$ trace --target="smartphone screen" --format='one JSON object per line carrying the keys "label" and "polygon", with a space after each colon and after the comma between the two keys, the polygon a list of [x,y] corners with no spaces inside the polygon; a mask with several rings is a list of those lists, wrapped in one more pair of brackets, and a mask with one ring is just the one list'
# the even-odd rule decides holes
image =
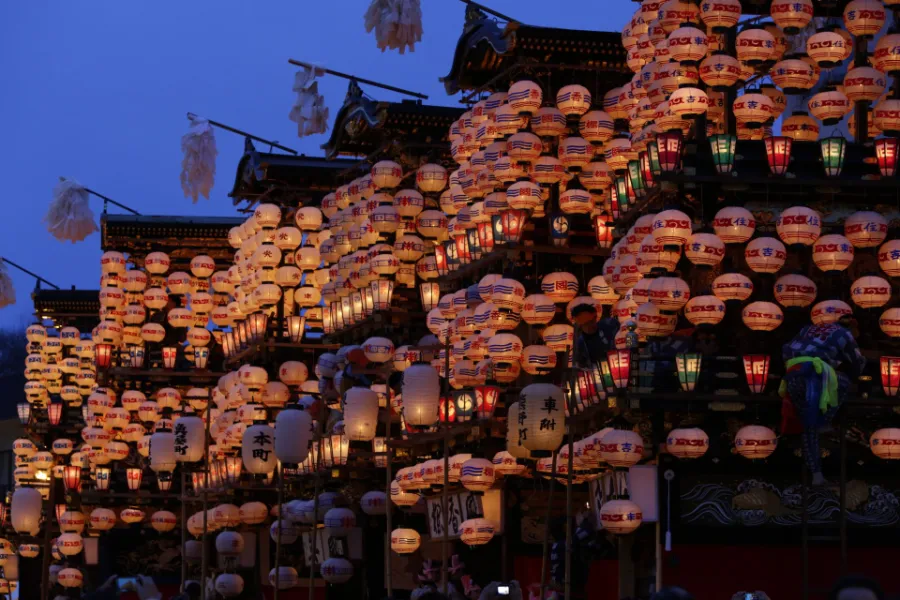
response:
{"label": "smartphone screen", "polygon": [[134,577],[120,577],[117,581],[117,586],[120,591],[137,591],[136,580]]}
{"label": "smartphone screen", "polygon": [[498,586],[497,591],[498,595],[502,595],[507,596],[509,595],[509,586]]}

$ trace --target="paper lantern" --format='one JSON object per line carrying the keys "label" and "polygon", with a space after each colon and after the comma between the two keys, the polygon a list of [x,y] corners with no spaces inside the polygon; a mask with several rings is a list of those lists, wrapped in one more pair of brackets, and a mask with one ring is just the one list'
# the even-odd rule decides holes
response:
{"label": "paper lantern", "polygon": [[741,15],[741,4],[739,0],[717,0],[714,2],[705,2],[700,5],[700,17],[704,23],[713,31],[719,33],[723,33],[738,23]]}
{"label": "paper lantern", "polygon": [[744,301],[751,296],[753,289],[753,285],[750,279],[739,273],[726,273],[718,277],[713,281],[712,290],[715,296],[723,301],[732,300]]}
{"label": "paper lantern", "polygon": [[577,278],[572,273],[566,272],[554,272],[543,277],[541,284],[541,290],[543,294],[554,302],[559,303],[568,303],[577,295],[579,286]]}
{"label": "paper lantern", "polygon": [[[554,107],[544,106],[539,109],[531,118],[530,122],[532,131],[536,134],[543,137],[558,137],[562,135],[566,132],[566,118],[561,111]],[[500,157],[493,160],[495,164]],[[484,151],[487,159],[488,152]]]}
{"label": "paper lantern", "polygon": [[819,66],[825,68],[831,68],[836,66],[842,62],[849,54],[852,45],[849,40],[836,31],[830,30],[821,30],[808,38],[806,45],[807,54]]}
{"label": "paper lantern", "polygon": [[42,501],[41,493],[36,489],[29,487],[18,487],[13,493],[10,508],[10,517],[11,523],[16,532],[23,535],[36,535],[40,528]]}
{"label": "paper lantern", "polygon": [[309,454],[309,447],[312,436],[313,420],[310,414],[306,411],[289,407],[279,412],[275,420],[274,452],[277,459],[286,464],[299,464],[305,461]]}
{"label": "paper lantern", "polygon": [[900,139],[892,137],[885,137],[875,140],[875,149],[876,159],[880,172],[883,177],[892,177],[896,174],[898,157],[900,154]]}
{"label": "paper lantern", "polygon": [[268,580],[270,585],[279,589],[290,589],[299,585],[299,576],[297,572],[293,567],[285,566],[280,566],[270,570]]}
{"label": "paper lantern", "polygon": [[880,0],[853,0],[846,5],[843,14],[844,25],[851,34],[858,37],[862,36],[871,37],[876,35],[884,25],[886,17],[885,7]]}
{"label": "paper lantern", "polygon": [[603,460],[613,467],[628,468],[638,463],[643,458],[644,445],[643,438],[635,431],[613,429],[606,433],[601,441],[599,451]]}
{"label": "paper lantern", "polygon": [[603,529],[617,535],[626,535],[633,532],[641,525],[642,519],[641,507],[629,500],[618,499],[609,501],[603,504],[600,509],[600,521]]}
{"label": "paper lantern", "polygon": [[805,206],[794,206],[786,209],[780,213],[776,223],[776,229],[779,236],[785,244],[793,244],[812,245],[818,238],[821,232],[821,218],[817,211]]}
{"label": "paper lantern", "polygon": [[772,331],[781,325],[784,319],[782,310],[775,303],[758,301],[749,304],[742,310],[742,319],[745,325],[749,328],[756,331]]}
{"label": "paper lantern", "polygon": [[811,97],[807,104],[811,115],[820,121],[825,125],[835,125],[851,110],[852,106],[850,101],[844,93],[836,90],[826,88],[826,90],[818,93]]}
{"label": "paper lantern", "polygon": [[687,283],[681,279],[676,277],[662,277],[654,279],[649,288],[649,300],[653,303],[661,310],[675,312],[681,309],[687,302],[690,298],[690,289]]}
{"label": "paper lantern", "polygon": [[142,510],[134,508],[124,508],[120,513],[120,518],[124,523],[129,524],[133,524],[138,523],[143,521],[145,514]]}
{"label": "paper lantern", "polygon": [[766,30],[760,27],[748,27],[738,34],[736,40],[736,49],[737,57],[740,61],[752,66],[757,65],[775,58],[777,54],[777,49],[774,36]]}
{"label": "paper lantern", "polygon": [[494,537],[494,527],[492,523],[483,517],[464,520],[460,526],[460,540],[468,546],[478,546],[486,544]]}
{"label": "paper lantern", "polygon": [[421,544],[421,537],[417,531],[407,528],[399,528],[391,531],[391,549],[398,554],[410,554],[417,551]]}
{"label": "paper lantern", "polygon": [[250,473],[256,475],[266,475],[273,472],[276,466],[276,459],[274,448],[275,430],[268,425],[259,424],[249,426],[244,433],[241,445],[241,455],[244,468]]}
{"label": "paper lantern", "polygon": [[774,273],[780,270],[784,264],[787,255],[785,247],[781,242],[774,238],[768,237],[761,237],[748,242],[744,255],[750,269],[758,273]]}
{"label": "paper lantern", "polygon": [[353,511],[347,508],[339,507],[332,508],[326,512],[323,522],[326,533],[330,536],[345,536],[350,534],[350,531],[356,527],[356,517]]}
{"label": "paper lantern", "polygon": [[702,457],[707,451],[709,447],[709,437],[701,428],[677,428],[670,431],[666,439],[666,449],[668,453],[679,458],[686,459],[690,459]]}
{"label": "paper lantern", "polygon": [[90,523],[92,528],[98,531],[106,531],[113,528],[117,519],[116,514],[111,510],[107,508],[97,508],[92,511],[90,515]]}
{"label": "paper lantern", "polygon": [[83,585],[83,575],[80,570],[73,568],[62,568],[57,575],[57,583],[65,588],[81,588]]}
{"label": "paper lantern", "polygon": [[664,210],[656,215],[652,227],[652,234],[659,243],[667,245],[684,245],[692,235],[690,218],[683,212],[676,210]]}
{"label": "paper lantern", "polygon": [[[611,115],[602,110],[592,110],[582,115],[579,123],[579,133],[584,139],[593,144],[602,144],[609,140],[614,134],[614,121]],[[584,175],[584,169],[580,177]]]}
{"label": "paper lantern", "polygon": [[345,583],[353,577],[354,570],[351,562],[343,558],[336,557],[332,557],[323,562],[320,568],[321,575],[326,582],[333,584],[340,584]]}
{"label": "paper lantern", "polygon": [[810,316],[811,320],[814,325],[824,325],[837,322],[844,315],[852,316],[853,312],[852,308],[844,302],[839,300],[827,300],[818,303],[813,306]]}
{"label": "paper lantern", "polygon": [[804,141],[813,142],[819,139],[820,126],[806,112],[798,111],[783,121],[781,131],[782,135],[791,138],[794,142]]}
{"label": "paper lantern", "polygon": [[520,444],[536,456],[545,455],[556,450],[561,443],[565,428],[563,423],[565,400],[564,392],[556,385],[545,383],[534,383],[524,387],[520,393],[518,404],[518,436]]}
{"label": "paper lantern", "polygon": [[709,101],[708,95],[704,91],[699,88],[688,85],[679,88],[672,93],[669,99],[669,110],[675,115],[680,118],[690,118],[702,115],[708,111]]}
{"label": "paper lantern", "polygon": [[711,54],[700,63],[699,70],[699,75],[705,84],[716,90],[726,90],[736,83],[740,77],[741,73],[741,69],[739,61],[735,58],[723,52],[716,52]]}
{"label": "paper lantern", "polygon": [[811,0],[774,0],[770,7],[770,13],[775,23],[788,35],[793,35],[797,33],[807,25],[812,19],[814,12],[813,4]]}
{"label": "paper lantern", "polygon": [[238,596],[244,591],[244,583],[243,579],[240,575],[233,573],[222,573],[215,578],[214,587],[215,591],[224,598],[233,598]]}
{"label": "paper lantern", "polygon": [[861,308],[873,308],[883,306],[890,300],[891,294],[891,284],[886,280],[877,276],[864,276],[855,280],[851,286],[851,298],[855,304]]}
{"label": "paper lantern", "polygon": [[874,101],[881,97],[886,87],[886,76],[880,71],[867,66],[862,66],[848,70],[843,81],[843,92],[851,102],[865,101],[870,102]]}
{"label": "paper lantern", "polygon": [[879,213],[872,211],[859,211],[852,214],[845,220],[844,231],[845,235],[856,248],[878,247],[886,238],[888,228],[886,219]]}
{"label": "paper lantern", "polygon": [[543,294],[533,294],[525,297],[523,308],[521,314],[522,320],[531,325],[540,325],[547,324],[552,321],[556,310],[553,299]]}
{"label": "paper lantern", "polygon": [[24,543],[19,545],[18,550],[18,554],[24,558],[33,558],[37,557],[40,553],[41,546],[37,544],[32,544]]}
{"label": "paper lantern", "polygon": [[403,175],[401,166],[394,161],[378,161],[371,169],[372,182],[376,189],[389,188],[396,188],[400,183]]}
{"label": "paper lantern", "polygon": [[804,276],[796,274],[791,274],[780,277],[776,282],[774,288],[774,294],[777,302],[786,307],[805,307],[810,305],[815,299],[817,291],[816,284],[811,280]]}
{"label": "paper lantern", "polygon": [[291,544],[295,542],[299,536],[299,532],[292,522],[285,520],[276,520],[271,525],[269,529],[272,541],[277,541],[280,529],[281,540],[282,544]]}
{"label": "paper lantern", "polygon": [[371,491],[364,493],[360,500],[360,507],[364,513],[371,516],[384,515],[387,511],[387,497],[385,493],[380,491]]}
{"label": "paper lantern", "polygon": [[430,427],[437,421],[440,398],[440,382],[438,372],[430,365],[417,365],[405,369],[403,377],[402,393],[404,401],[404,417],[409,425]]}
{"label": "paper lantern", "polygon": [[175,514],[169,511],[155,511],[151,517],[151,527],[158,532],[163,533],[171,531],[177,526],[177,518]]}
{"label": "paper lantern", "polygon": [[686,318],[694,325],[715,325],[721,322],[725,314],[725,305],[720,299],[712,295],[704,295],[691,298],[684,307],[684,313]]}
{"label": "paper lantern", "polygon": [[490,301],[502,309],[506,309],[518,314],[521,311],[524,304],[525,292],[524,286],[519,282],[514,279],[506,278],[501,278],[494,282],[491,289]]}
{"label": "paper lantern", "polygon": [[743,243],[749,240],[752,236],[755,230],[756,223],[752,213],[741,207],[733,206],[720,209],[715,216],[713,222],[713,227],[716,234],[721,240],[727,244],[738,243]]}
{"label": "paper lantern", "polygon": [[900,428],[882,428],[874,432],[870,437],[870,447],[874,455],[879,458],[887,460],[896,460],[900,459]]}
{"label": "paper lantern", "polygon": [[740,429],[735,436],[735,448],[738,454],[746,458],[753,459],[764,459],[771,455],[776,449],[778,440],[775,432],[767,427],[756,425],[748,425]]}
{"label": "paper lantern", "polygon": [[530,80],[523,80],[515,82],[511,85],[507,94],[507,102],[510,107],[521,115],[531,115],[539,109],[542,103],[542,91],[539,85]]}
{"label": "paper lantern", "polygon": [[818,268],[826,272],[833,271],[842,271],[847,269],[853,261],[854,257],[854,248],[850,241],[842,235],[835,234],[823,235],[815,241],[813,245],[813,260]]}
{"label": "paper lantern", "polygon": [[706,54],[708,49],[708,42],[706,33],[699,29],[688,24],[682,24],[681,26],[670,33],[668,37],[668,42],[669,56],[671,60],[685,64],[691,64],[701,61]]}
{"label": "paper lantern", "polygon": [[723,240],[719,238],[716,234],[704,233],[696,233],[689,238],[685,246],[685,255],[693,264],[704,266],[714,266],[720,263],[724,257],[725,253],[725,246]]}
{"label": "paper lantern", "polygon": [[250,502],[246,502],[239,507],[239,515],[241,522],[246,525],[257,525],[263,523],[266,519],[268,515],[268,508],[261,502],[254,501]]}

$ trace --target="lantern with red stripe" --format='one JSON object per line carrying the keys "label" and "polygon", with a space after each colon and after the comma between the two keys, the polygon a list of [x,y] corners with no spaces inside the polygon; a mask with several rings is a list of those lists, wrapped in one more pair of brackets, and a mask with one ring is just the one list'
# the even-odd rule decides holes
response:
{"label": "lantern with red stripe", "polygon": [[672,93],[668,101],[670,111],[679,118],[693,118],[707,113],[709,105],[709,98],[707,94],[699,88],[689,85],[685,85],[680,87]]}
{"label": "lantern with red stripe", "polygon": [[900,337],[900,308],[892,308],[883,312],[879,319],[879,326],[886,335],[893,338]]}
{"label": "lantern with red stripe", "polygon": [[774,0],[770,6],[770,13],[774,22],[788,35],[793,35],[797,33],[807,25],[813,17],[814,10],[812,0]]}
{"label": "lantern with red stripe", "polygon": [[691,220],[684,212],[673,209],[665,210],[657,214],[653,222],[653,236],[660,243],[667,245],[684,245],[688,240],[692,234],[692,227]]}
{"label": "lantern with red stripe", "polygon": [[826,89],[812,96],[808,102],[808,107],[811,114],[825,125],[835,125],[851,110],[852,106],[850,101],[846,95],[842,92],[832,88],[826,88]]}
{"label": "lantern with red stripe", "polygon": [[668,46],[671,60],[690,65],[697,63],[706,55],[708,48],[707,34],[691,24],[687,23],[682,25],[677,29],[670,33],[668,37]]}
{"label": "lantern with red stripe", "polygon": [[736,41],[736,50],[738,60],[752,66],[758,65],[762,63],[776,58],[778,51],[774,36],[762,27],[749,27],[740,32],[737,36]]}
{"label": "lantern with red stripe", "polygon": [[713,222],[713,227],[716,234],[724,243],[728,244],[743,243],[749,240],[752,236],[755,230],[756,223],[753,214],[745,208],[737,206],[731,206],[720,209],[715,216]]}
{"label": "lantern with red stripe", "polygon": [[797,274],[789,274],[779,278],[775,283],[774,292],[776,300],[783,306],[788,307],[805,307],[810,305],[814,300],[817,292],[817,288],[814,282],[807,277]]}
{"label": "lantern with red stripe", "polygon": [[840,64],[844,59],[848,57],[852,44],[839,33],[837,31],[825,29],[819,31],[808,38],[806,45],[807,54],[814,62],[821,67],[826,68],[832,68]]}
{"label": "lantern with red stripe", "polygon": [[896,33],[888,33],[880,38],[876,44],[874,53],[872,57],[872,63],[878,71],[892,75],[900,72],[900,34]]}
{"label": "lantern with red stripe", "polygon": [[810,315],[811,320],[814,325],[824,325],[836,322],[843,316],[852,316],[853,312],[852,308],[844,302],[839,300],[827,300],[818,303],[813,306]]}
{"label": "lantern with red stripe", "polygon": [[854,255],[854,250],[853,246],[847,238],[842,235],[836,234],[830,234],[821,237],[816,240],[813,245],[813,260],[819,269],[826,271],[842,271],[848,268],[853,261]]}
{"label": "lantern with red stripe", "polygon": [[812,65],[805,61],[793,58],[789,58],[778,62],[771,68],[769,72],[773,82],[787,94],[801,94],[805,93],[813,87],[818,79],[816,72]]}
{"label": "lantern with red stripe", "polygon": [[873,120],[875,127],[889,135],[898,135],[900,132],[900,99],[886,98],[876,104],[872,110]]}
{"label": "lantern with red stripe", "polygon": [[885,393],[888,397],[896,397],[900,388],[900,357],[882,356],[880,359],[880,369],[882,385]]}
{"label": "lantern with red stripe", "polygon": [[879,265],[884,272],[890,277],[896,277],[900,276],[900,240],[890,240],[882,245],[878,251],[878,257]]}
{"label": "lantern with red stripe", "polygon": [[520,115],[530,115],[537,111],[541,106],[542,102],[542,91],[539,85],[532,81],[528,80],[516,81],[511,85],[507,94],[507,104]]}
{"label": "lantern with red stripe", "polygon": [[748,91],[741,96],[735,99],[732,106],[734,114],[737,120],[748,125],[752,129],[763,125],[776,116],[776,109],[773,100],[765,94],[754,91]]}
{"label": "lantern with red stripe", "polygon": [[715,325],[721,322],[725,315],[725,303],[714,295],[703,295],[691,298],[684,307],[684,313],[686,318],[694,325]]}
{"label": "lantern with red stripe", "polygon": [[785,246],[777,239],[770,237],[761,237],[753,240],[747,244],[745,251],[745,258],[749,267],[754,271],[758,273],[774,273],[780,270],[783,265],[787,256]]}
{"label": "lantern with red stripe", "polygon": [[886,17],[886,10],[881,0],[853,0],[846,5],[843,14],[844,25],[851,34],[858,37],[873,37],[881,30],[885,23]]}
{"label": "lantern with red stripe", "polygon": [[744,323],[749,329],[757,331],[772,331],[781,325],[784,319],[783,312],[776,304],[769,302],[757,301],[749,304],[742,310],[742,318]]}
{"label": "lantern with red stripe", "polygon": [[861,66],[849,70],[846,74],[843,81],[843,90],[848,99],[852,102],[865,101],[871,102],[878,99],[884,92],[886,85],[886,76],[880,71],[868,66]]}
{"label": "lantern with red stripe", "polygon": [[575,116],[579,117],[589,111],[591,107],[592,97],[590,91],[583,86],[575,84],[562,87],[557,93],[556,98],[557,108],[566,116]]}
{"label": "lantern with red stripe", "polygon": [[764,459],[771,455],[777,447],[777,436],[774,431],[767,427],[756,425],[749,425],[740,429],[735,436],[735,448],[738,454],[746,458],[753,459]]}
{"label": "lantern with red stripe", "polygon": [[855,304],[861,308],[872,308],[884,306],[891,299],[891,284],[886,280],[877,276],[864,276],[855,280],[851,286],[851,298]]}
{"label": "lantern with red stripe", "polygon": [[856,248],[866,248],[878,246],[886,239],[888,227],[887,220],[879,213],[872,211],[859,211],[852,214],[845,220],[844,231],[845,235]]}
{"label": "lantern with red stripe", "polygon": [[699,67],[699,75],[703,82],[717,91],[723,91],[728,89],[738,81],[741,75],[741,67],[739,61],[735,58],[722,51],[718,51],[713,53],[703,60]]}
{"label": "lantern with red stripe", "polygon": [[665,173],[673,173],[679,171],[681,166],[681,158],[684,145],[684,139],[681,131],[668,131],[670,132],[659,133],[656,138],[656,142],[658,151],[659,169]]}
{"label": "lantern with red stripe", "polygon": [[694,264],[702,266],[714,266],[718,264],[723,260],[725,253],[725,244],[716,234],[706,233],[695,233],[689,239],[685,246],[685,256]]}
{"label": "lantern with red stripe", "polygon": [[740,19],[742,7],[739,0],[717,0],[710,2],[703,2],[700,6],[700,16],[703,22],[714,32],[719,33],[723,33],[737,24]]}
{"label": "lantern with red stripe", "polygon": [[630,375],[631,361],[631,354],[630,350],[610,350],[607,356],[607,363],[612,381],[616,388],[621,389],[627,387]]}
{"label": "lantern with red stripe", "polygon": [[689,459],[702,457],[707,451],[709,447],[709,437],[702,429],[696,428],[672,429],[666,437],[666,451],[670,454],[678,458]]}
{"label": "lantern with red stripe", "polygon": [[784,243],[790,245],[796,244],[811,245],[817,240],[821,232],[821,218],[817,211],[805,206],[795,206],[786,209],[780,213],[776,223],[776,229],[779,236]]}

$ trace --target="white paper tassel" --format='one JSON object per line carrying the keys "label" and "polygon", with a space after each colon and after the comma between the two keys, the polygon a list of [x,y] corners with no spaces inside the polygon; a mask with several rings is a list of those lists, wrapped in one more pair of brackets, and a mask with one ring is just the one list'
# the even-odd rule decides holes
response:
{"label": "white paper tassel", "polygon": [[16,299],[13,282],[8,272],[5,262],[0,257],[0,308],[2,308],[14,304]]}
{"label": "white paper tassel", "polygon": [[217,152],[215,137],[212,126],[205,119],[197,118],[191,120],[191,126],[188,132],[182,137],[181,144],[183,155],[181,177],[181,185],[185,197],[190,197],[195,204],[201,195],[207,199],[214,184]]}
{"label": "white paper tassel", "polygon": [[53,197],[44,220],[50,233],[58,240],[76,242],[81,241],[98,229],[94,220],[94,215],[89,204],[89,195],[85,188],[73,179],[63,179],[54,187]]}
{"label": "white paper tassel", "polygon": [[314,79],[324,71],[304,67],[298,70],[295,76],[293,90],[297,92],[297,98],[289,114],[289,119],[298,124],[298,137],[326,133],[329,112],[324,103],[324,97],[318,94],[318,87]]}
{"label": "white paper tassel", "polygon": [[421,41],[422,33],[422,18],[420,0],[372,0],[370,5],[364,17],[366,32],[375,31],[377,45],[383,52],[388,49],[398,49],[401,55],[405,53],[407,47],[413,52],[415,43]]}

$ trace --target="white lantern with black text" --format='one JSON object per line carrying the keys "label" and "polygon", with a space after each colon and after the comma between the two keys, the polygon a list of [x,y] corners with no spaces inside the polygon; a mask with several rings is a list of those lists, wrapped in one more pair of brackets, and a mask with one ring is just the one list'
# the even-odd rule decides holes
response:
{"label": "white lantern with black text", "polygon": [[562,389],[555,385],[547,383],[532,383],[521,390],[518,402],[518,413],[515,425],[518,431],[519,444],[536,456],[547,456],[558,449],[563,437],[565,428],[564,417],[565,395]]}
{"label": "white lantern with black text", "polygon": [[244,468],[250,473],[256,475],[267,475],[275,470],[277,459],[274,451],[275,429],[262,423],[249,426],[244,433],[241,446],[241,454]]}

